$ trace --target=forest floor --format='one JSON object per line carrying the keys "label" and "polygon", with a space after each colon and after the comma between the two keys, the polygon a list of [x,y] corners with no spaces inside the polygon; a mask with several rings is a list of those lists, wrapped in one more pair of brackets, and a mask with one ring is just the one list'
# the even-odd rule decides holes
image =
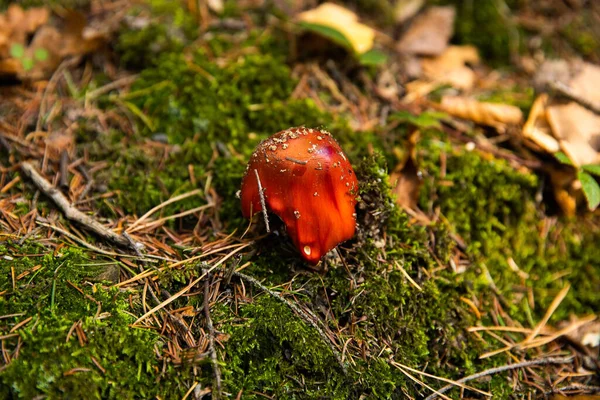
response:
{"label": "forest floor", "polygon": [[[358,0],[324,6],[315,1],[28,0],[15,4],[3,0],[0,9],[0,398],[284,399],[559,398],[600,395],[600,185],[600,91],[600,3],[586,0],[494,1],[487,2]],[[267,234],[262,216],[244,220],[237,194],[250,156],[260,142],[276,132],[296,126],[329,130],[352,162],[359,184],[356,234],[312,268],[302,260],[275,214],[269,216],[274,233]]]}

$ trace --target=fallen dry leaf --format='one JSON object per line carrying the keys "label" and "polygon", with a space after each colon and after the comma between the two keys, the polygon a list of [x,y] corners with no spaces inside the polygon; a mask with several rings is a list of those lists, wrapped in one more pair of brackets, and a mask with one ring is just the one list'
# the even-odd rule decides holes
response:
{"label": "fallen dry leaf", "polygon": [[469,98],[457,96],[444,96],[439,106],[440,109],[448,114],[480,124],[494,127],[502,131],[504,125],[511,124],[517,124],[522,122],[523,116],[521,110],[517,107],[510,105],[477,101]]}
{"label": "fallen dry leaf", "polygon": [[549,175],[554,196],[563,213],[567,216],[575,216],[578,202],[583,202],[583,195],[580,187],[577,183],[577,177],[576,170],[570,167],[561,165],[562,166],[549,166],[547,169]]}
{"label": "fallen dry leaf", "polygon": [[43,25],[48,21],[49,13],[47,9],[39,7],[31,8],[27,10],[23,10],[19,5],[11,4],[4,14],[0,14],[0,58],[8,57],[11,45],[17,44],[25,46],[28,36],[32,33],[39,27]]}
{"label": "fallen dry leaf", "polygon": [[589,63],[584,63],[579,73],[574,76],[568,84],[574,92],[578,94],[579,97],[591,103],[600,105],[600,90],[597,89],[600,87],[600,66]]}
{"label": "fallen dry leaf", "polygon": [[375,31],[368,26],[358,22],[358,17],[355,13],[348,9],[333,3],[326,2],[314,9],[303,12],[298,15],[298,21],[324,26],[335,30],[343,35],[349,42],[355,51],[360,54],[364,53],[372,49],[375,35]]}
{"label": "fallen dry leaf", "polygon": [[479,55],[476,48],[472,46],[449,46],[440,56],[432,58],[424,58],[421,63],[424,75],[427,79],[441,83],[445,83],[462,90],[469,90],[473,87],[475,80],[475,72],[465,64],[477,65],[480,61]]}
{"label": "fallen dry leaf", "polygon": [[417,208],[420,189],[422,185],[422,179],[419,173],[416,157],[416,144],[419,134],[419,130],[414,130],[407,141],[407,151],[404,161],[399,163],[390,175],[390,181],[393,188],[393,192],[396,196],[396,203],[405,209],[415,210]]}
{"label": "fallen dry leaf", "polygon": [[600,149],[600,116],[597,115],[574,102],[569,102],[571,103],[548,106],[546,114],[547,119],[554,135],[559,141],[560,146],[575,166],[600,163],[600,155],[597,150]]}
{"label": "fallen dry leaf", "polygon": [[[62,23],[59,28],[48,23],[49,13],[47,9],[41,8],[36,8],[23,11],[19,6],[10,6],[6,13],[0,16],[0,75],[16,76],[20,79],[25,79],[33,81],[48,78],[65,58],[70,56],[86,54],[97,49],[105,39],[103,35],[86,28],[86,17],[79,12],[71,11],[65,13]],[[20,55],[10,54],[10,47],[20,46]],[[31,43],[27,44],[27,38],[33,35]]]}
{"label": "fallen dry leaf", "polygon": [[[600,321],[596,320],[588,323],[578,328],[578,329],[567,335],[567,337],[577,343],[583,346],[596,347],[600,346]],[[566,327],[573,323],[578,321],[577,317],[573,317],[570,321],[566,321],[558,325],[558,328],[561,329]]]}
{"label": "fallen dry leaf", "polygon": [[530,111],[528,119],[523,128],[522,133],[524,137],[530,140],[547,152],[551,154],[561,151],[559,143],[552,135],[551,129],[546,118],[546,105],[548,101],[548,94],[542,94],[536,98]]}
{"label": "fallen dry leaf", "polygon": [[435,56],[442,54],[447,47],[450,39],[453,33],[455,10],[453,6],[445,6],[443,7],[432,7],[428,9],[422,14],[416,17],[410,26],[408,30],[402,37],[397,45],[397,50],[403,53],[420,55]]}

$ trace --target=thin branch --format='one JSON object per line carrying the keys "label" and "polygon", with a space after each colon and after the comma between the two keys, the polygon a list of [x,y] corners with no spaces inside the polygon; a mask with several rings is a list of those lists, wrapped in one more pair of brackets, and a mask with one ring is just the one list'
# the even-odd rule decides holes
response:
{"label": "thin branch", "polygon": [[54,202],[63,213],[66,218],[81,225],[104,239],[109,241],[121,247],[135,250],[135,247],[143,247],[142,243],[134,243],[133,246],[126,237],[117,234],[104,226],[94,219],[75,208],[64,195],[39,173],[30,162],[25,161],[21,163],[21,170],[28,178],[32,180],[36,187]]}
{"label": "thin branch", "polygon": [[[545,358],[517,363],[489,369],[455,381],[458,383],[464,383],[472,380],[499,373],[511,370],[527,367],[538,365],[561,364],[570,363],[573,359],[573,357],[548,357],[550,358]],[[437,392],[442,394],[457,386],[452,384],[444,387]],[[436,398],[438,394],[432,394],[424,400],[432,400]]]}
{"label": "thin branch", "polygon": [[209,301],[209,281],[207,278],[204,282],[204,311],[209,340],[209,351],[215,380],[216,394],[214,388],[213,389],[212,398],[217,399],[221,399],[221,375],[217,353],[215,347],[215,339],[216,333],[211,319]]}
{"label": "thin branch", "polygon": [[288,300],[276,292],[268,288],[254,278],[252,277],[236,271],[237,272],[233,272],[233,276],[252,285],[286,305],[302,318],[305,322],[314,328],[322,339],[325,344],[329,347],[332,352],[334,357],[344,373],[347,373],[347,368],[342,359],[341,353],[337,349],[332,341],[310,315],[299,307],[298,305]]}

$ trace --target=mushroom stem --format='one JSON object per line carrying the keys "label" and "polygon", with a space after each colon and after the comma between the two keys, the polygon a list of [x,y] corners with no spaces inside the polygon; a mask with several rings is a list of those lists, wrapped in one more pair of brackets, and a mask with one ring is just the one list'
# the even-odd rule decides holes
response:
{"label": "mushroom stem", "polygon": [[259,195],[262,211],[267,232],[270,232],[270,229],[265,200],[264,196],[263,189],[259,175],[257,169],[253,169],[257,179],[257,181]]}

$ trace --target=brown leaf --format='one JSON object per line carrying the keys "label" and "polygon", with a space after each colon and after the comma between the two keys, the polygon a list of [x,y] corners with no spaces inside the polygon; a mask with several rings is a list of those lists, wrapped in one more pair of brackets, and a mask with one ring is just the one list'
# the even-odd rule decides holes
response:
{"label": "brown leaf", "polygon": [[522,122],[523,116],[521,110],[517,107],[510,105],[494,103],[482,102],[469,98],[456,96],[444,96],[438,108],[452,115],[463,119],[470,120],[479,124],[491,126],[501,130],[505,124],[517,124]]}
{"label": "brown leaf", "polygon": [[449,46],[440,56],[432,58],[426,58],[422,60],[422,66],[425,77],[436,82],[449,84],[454,87],[464,90],[469,90],[473,87],[475,80],[475,72],[465,64],[477,65],[480,61],[477,49],[472,46]]}
{"label": "brown leaf", "polygon": [[573,216],[576,214],[577,204],[582,198],[581,189],[575,186],[576,178],[576,169],[563,165],[557,167],[551,166],[548,167],[548,171],[550,178],[555,199],[563,212],[567,216]]}
{"label": "brown leaf", "polygon": [[[79,12],[71,11],[66,12],[60,29],[48,24],[49,12],[46,8],[33,8],[25,11],[17,6],[10,6],[6,13],[0,16],[0,74],[12,76],[33,81],[48,78],[66,57],[85,54],[97,49],[105,39],[102,35],[87,28],[85,16]],[[11,46],[16,44],[25,47],[22,60],[13,58],[9,54]],[[33,33],[31,43],[27,46],[26,39]],[[25,67],[24,60],[28,60],[32,66]],[[36,54],[45,54],[44,58],[35,56]]]}
{"label": "brown leaf", "polygon": [[561,149],[559,143],[552,135],[551,129],[546,118],[546,106],[548,99],[548,94],[541,94],[534,102],[529,114],[528,119],[523,128],[522,133],[524,137],[530,140],[547,152],[552,154],[557,152]]}
{"label": "brown leaf", "polygon": [[[588,323],[578,328],[578,329],[567,335],[568,338],[579,344],[583,346],[596,347],[600,347],[600,321],[596,320]],[[575,317],[571,317],[571,321],[565,321],[557,326],[560,329],[565,328],[571,324],[579,320]]]}
{"label": "brown leaf", "polygon": [[[24,45],[28,35],[47,22],[50,14],[46,8],[31,8],[27,10],[23,10],[19,5],[11,4],[8,8],[5,14],[0,15],[0,46],[4,43],[18,43]],[[5,55],[0,52],[0,57]]]}
{"label": "brown leaf", "polygon": [[432,7],[428,9],[414,20],[407,32],[403,35],[397,46],[397,50],[403,53],[412,54],[434,56],[440,55],[447,47],[449,40],[453,33],[455,10],[453,6],[445,6],[443,7]]}
{"label": "brown leaf", "polygon": [[559,141],[561,147],[566,154],[576,166],[598,163],[600,162],[600,156],[598,152],[600,148],[600,116],[597,115],[574,102],[567,103],[569,104],[554,105],[547,107],[547,111],[546,116],[549,123],[555,136]]}
{"label": "brown leaf", "polygon": [[422,179],[420,175],[416,159],[416,145],[419,135],[419,131],[414,131],[410,136],[407,142],[408,147],[405,159],[402,163],[400,163],[390,175],[390,181],[393,187],[393,191],[396,196],[396,203],[406,209],[414,210],[418,208],[418,201],[420,189],[422,185]]}
{"label": "brown leaf", "polygon": [[569,83],[569,85],[575,93],[577,93],[579,97],[591,103],[600,105],[600,90],[597,89],[600,87],[600,66],[589,63],[584,63],[580,71]]}

